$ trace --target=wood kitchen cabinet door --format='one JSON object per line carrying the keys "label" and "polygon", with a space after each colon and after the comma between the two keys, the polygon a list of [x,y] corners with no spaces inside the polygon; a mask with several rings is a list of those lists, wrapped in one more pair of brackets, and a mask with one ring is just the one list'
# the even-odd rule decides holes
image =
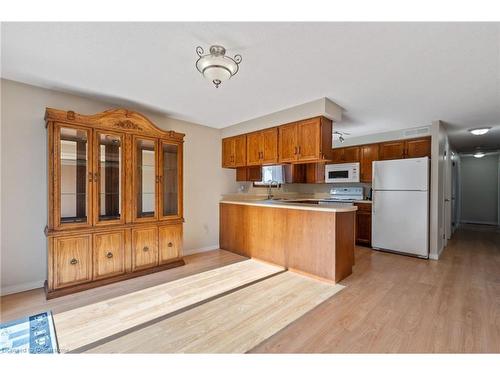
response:
{"label": "wood kitchen cabinet door", "polygon": [[371,242],[371,235],[372,229],[371,223],[372,219],[371,210],[371,203],[357,203],[358,211],[356,211],[356,242],[360,244],[370,246]]}
{"label": "wood kitchen cabinet door", "polygon": [[225,138],[222,141],[222,167],[227,168],[241,167],[246,165],[247,152],[246,135],[242,135],[238,136]]}
{"label": "wood kitchen cabinet door", "polygon": [[158,265],[158,227],[147,227],[145,228],[137,228],[132,229],[132,271],[136,271],[141,269],[148,268]]}
{"label": "wood kitchen cabinet door", "polygon": [[422,138],[409,140],[406,141],[406,158],[415,158],[428,156],[429,158],[431,155],[431,137]]}
{"label": "wood kitchen cabinet door", "polygon": [[233,158],[234,150],[234,139],[232,138],[226,138],[222,140],[222,167],[227,168],[234,166]]}
{"label": "wood kitchen cabinet door", "polygon": [[360,171],[361,169],[360,178],[361,182],[372,182],[372,162],[378,160],[379,160],[379,144],[370,144],[366,145],[360,147]]}
{"label": "wood kitchen cabinet door", "polygon": [[402,141],[394,141],[381,143],[379,147],[379,152],[380,160],[384,160],[403,159],[405,156],[405,141],[401,140]]}
{"label": "wood kitchen cabinet door", "polygon": [[120,230],[115,232],[107,233],[98,233],[94,234],[93,259],[93,276],[94,280],[122,274],[126,272],[126,263],[124,231]]}
{"label": "wood kitchen cabinet door", "polygon": [[278,161],[278,128],[272,128],[261,131],[261,163],[265,165],[268,164],[276,164]]}
{"label": "wood kitchen cabinet door", "polygon": [[262,132],[254,132],[256,133],[251,133],[247,135],[246,140],[247,138],[247,165],[250,166],[259,165],[263,162],[261,160]]}
{"label": "wood kitchen cabinet door", "polygon": [[331,159],[332,163],[341,163],[343,162],[344,152],[344,148],[334,148],[333,150],[332,148]]}
{"label": "wood kitchen cabinet door", "polygon": [[92,275],[92,239],[90,234],[86,235],[62,237],[54,238],[53,260],[55,269],[54,276],[54,288],[57,289],[89,281],[91,281]]}
{"label": "wood kitchen cabinet door", "polygon": [[371,213],[368,212],[358,211],[356,217],[356,242],[360,244],[370,245],[371,241]]}
{"label": "wood kitchen cabinet door", "polygon": [[347,147],[342,150],[344,150],[343,157],[343,162],[346,163],[350,163],[359,162],[360,160],[360,148],[356,146],[357,147]]}
{"label": "wood kitchen cabinet door", "polygon": [[250,166],[272,164],[276,164],[278,161],[278,128],[272,128],[257,132],[248,134],[247,135],[247,161],[246,165]]}
{"label": "wood kitchen cabinet door", "polygon": [[319,118],[315,118],[310,120],[301,121],[297,124],[298,152],[298,160],[303,161],[312,160],[316,160],[321,159],[321,151],[320,147],[321,143],[321,122]]}
{"label": "wood kitchen cabinet door", "polygon": [[354,146],[355,147],[350,147],[336,148],[332,149],[331,156],[331,163],[351,163],[360,161],[360,147]]}
{"label": "wood kitchen cabinet door", "polygon": [[297,160],[297,126],[296,122],[291,124],[285,125],[278,127],[279,137],[279,162],[292,162]]}
{"label": "wood kitchen cabinet door", "polygon": [[246,146],[246,135],[240,135],[242,136],[238,136],[234,137],[234,167],[237,167],[246,166],[246,157],[247,153]]}

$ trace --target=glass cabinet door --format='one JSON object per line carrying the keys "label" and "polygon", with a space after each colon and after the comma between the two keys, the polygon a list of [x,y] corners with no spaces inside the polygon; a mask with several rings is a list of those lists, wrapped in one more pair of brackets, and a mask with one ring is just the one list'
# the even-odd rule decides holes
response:
{"label": "glass cabinet door", "polygon": [[182,160],[179,150],[179,145],[162,142],[161,144],[160,157],[160,217],[180,217],[180,185],[181,179],[179,173],[181,169],[180,164]]}
{"label": "glass cabinet door", "polygon": [[57,126],[56,131],[56,165],[55,167],[56,211],[55,215],[57,224],[61,226],[72,226],[77,225],[90,224],[90,200],[92,177],[92,173],[89,167],[89,157],[91,134],[91,130],[82,128],[63,126]]}
{"label": "glass cabinet door", "polygon": [[133,143],[134,153],[134,163],[133,167],[134,171],[134,205],[135,209],[134,216],[137,221],[142,221],[157,217],[156,212],[156,190],[158,181],[156,171],[157,149],[156,140],[152,139],[139,138],[135,138]]}
{"label": "glass cabinet door", "polygon": [[95,167],[96,175],[96,212],[95,217],[97,223],[112,223],[123,222],[122,207],[122,178],[123,155],[122,157],[123,143],[122,136],[115,134],[109,134],[97,132],[95,142],[96,151],[95,152],[96,163]]}

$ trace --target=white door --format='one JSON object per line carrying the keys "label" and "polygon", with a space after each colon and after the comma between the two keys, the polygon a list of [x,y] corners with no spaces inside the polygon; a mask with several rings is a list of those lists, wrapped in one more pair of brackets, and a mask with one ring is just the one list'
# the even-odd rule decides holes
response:
{"label": "white door", "polygon": [[372,247],[427,257],[428,255],[428,193],[424,191],[374,191],[372,207]]}
{"label": "white door", "polygon": [[422,158],[405,159],[397,160],[377,161],[373,162],[373,190],[428,190],[429,168],[429,160],[426,156]]}

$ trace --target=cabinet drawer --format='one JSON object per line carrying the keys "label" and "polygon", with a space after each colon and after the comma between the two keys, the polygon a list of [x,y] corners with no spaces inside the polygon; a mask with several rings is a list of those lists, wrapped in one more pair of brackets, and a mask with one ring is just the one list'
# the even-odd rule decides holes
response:
{"label": "cabinet drawer", "polygon": [[93,279],[99,279],[125,273],[125,248],[124,231],[117,231],[115,232],[94,234],[93,243]]}
{"label": "cabinet drawer", "polygon": [[159,228],[159,263],[160,265],[168,262],[181,256],[182,252],[182,224],[173,225],[163,226]]}
{"label": "cabinet drawer", "polygon": [[132,271],[153,267],[158,265],[158,227],[146,227],[148,228],[132,229]]}
{"label": "cabinet drawer", "polygon": [[85,282],[90,281],[92,276],[91,267],[92,267],[91,234],[87,235],[54,238],[53,242],[54,286],[55,289],[61,288]]}

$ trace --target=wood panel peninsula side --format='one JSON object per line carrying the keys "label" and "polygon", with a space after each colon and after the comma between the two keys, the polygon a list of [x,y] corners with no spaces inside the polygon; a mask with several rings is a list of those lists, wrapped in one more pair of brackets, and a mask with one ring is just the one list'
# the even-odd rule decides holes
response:
{"label": "wood panel peninsula side", "polygon": [[356,206],[321,207],[265,201],[236,201],[222,200],[220,204],[220,248],[245,256],[283,266],[290,270],[329,282],[336,283],[350,275],[354,261]]}

